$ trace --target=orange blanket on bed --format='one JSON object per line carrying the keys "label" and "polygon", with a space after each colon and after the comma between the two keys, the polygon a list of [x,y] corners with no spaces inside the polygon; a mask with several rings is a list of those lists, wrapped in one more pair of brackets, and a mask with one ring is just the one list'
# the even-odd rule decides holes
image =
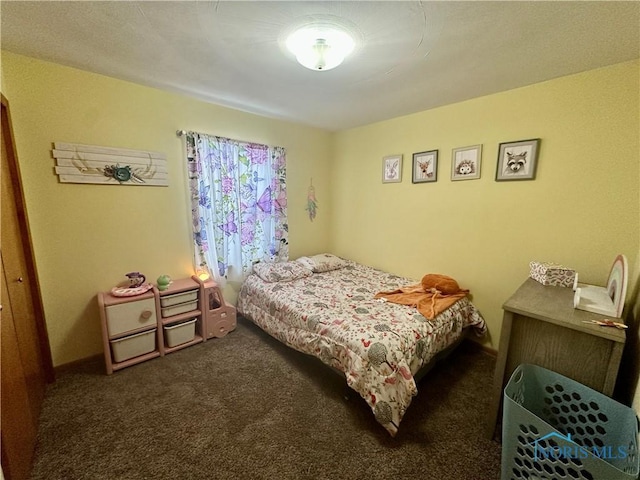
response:
{"label": "orange blanket on bed", "polygon": [[416,307],[421,314],[428,319],[432,319],[437,315],[451,306],[458,300],[465,297],[469,291],[461,289],[456,281],[452,278],[444,275],[436,274],[427,274],[422,279],[421,283],[404,287],[391,291],[377,293],[374,298],[382,298],[389,302]]}

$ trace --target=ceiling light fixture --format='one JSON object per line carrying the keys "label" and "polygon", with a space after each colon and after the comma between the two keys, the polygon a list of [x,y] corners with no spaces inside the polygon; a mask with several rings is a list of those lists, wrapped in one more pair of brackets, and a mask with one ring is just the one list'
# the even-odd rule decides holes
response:
{"label": "ceiling light fixture", "polygon": [[352,52],[355,46],[355,40],[343,30],[333,25],[324,24],[313,24],[304,26],[295,31],[287,38],[286,43],[288,50],[294,54],[298,62],[307,68],[318,71],[330,70],[341,64],[346,56]]}

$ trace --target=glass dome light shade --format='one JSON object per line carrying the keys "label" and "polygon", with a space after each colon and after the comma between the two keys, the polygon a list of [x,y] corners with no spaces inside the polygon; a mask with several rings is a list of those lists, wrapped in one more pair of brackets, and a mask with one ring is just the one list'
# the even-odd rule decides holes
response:
{"label": "glass dome light shade", "polygon": [[351,36],[343,31],[331,26],[319,25],[313,25],[300,28],[294,32],[287,38],[286,45],[289,50],[295,55],[298,62],[307,68],[314,70],[329,70],[336,67],[342,63],[345,57],[351,53],[355,47],[355,43]]}

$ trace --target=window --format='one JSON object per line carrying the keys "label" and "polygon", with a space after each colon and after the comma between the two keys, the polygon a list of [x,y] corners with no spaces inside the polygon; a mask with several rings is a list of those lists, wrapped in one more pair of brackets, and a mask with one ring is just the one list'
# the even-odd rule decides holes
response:
{"label": "window", "polygon": [[279,258],[288,259],[288,239],[286,181],[286,157],[284,148],[244,142],[192,132],[187,132],[186,141],[193,226],[194,258],[197,268],[206,269],[219,283],[226,279],[240,281],[249,273],[255,261]]}

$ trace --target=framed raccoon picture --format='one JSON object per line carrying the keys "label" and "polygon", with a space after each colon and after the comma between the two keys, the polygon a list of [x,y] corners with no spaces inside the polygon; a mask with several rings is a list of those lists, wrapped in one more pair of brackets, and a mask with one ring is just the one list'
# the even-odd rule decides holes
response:
{"label": "framed raccoon picture", "polygon": [[482,148],[482,145],[475,145],[466,147],[458,148],[452,150],[452,165],[451,180],[453,181],[458,180],[479,179],[480,175]]}
{"label": "framed raccoon picture", "polygon": [[510,142],[500,143],[499,146],[498,158],[495,181],[524,180],[531,180],[535,179],[538,157],[538,153],[540,138]]}

